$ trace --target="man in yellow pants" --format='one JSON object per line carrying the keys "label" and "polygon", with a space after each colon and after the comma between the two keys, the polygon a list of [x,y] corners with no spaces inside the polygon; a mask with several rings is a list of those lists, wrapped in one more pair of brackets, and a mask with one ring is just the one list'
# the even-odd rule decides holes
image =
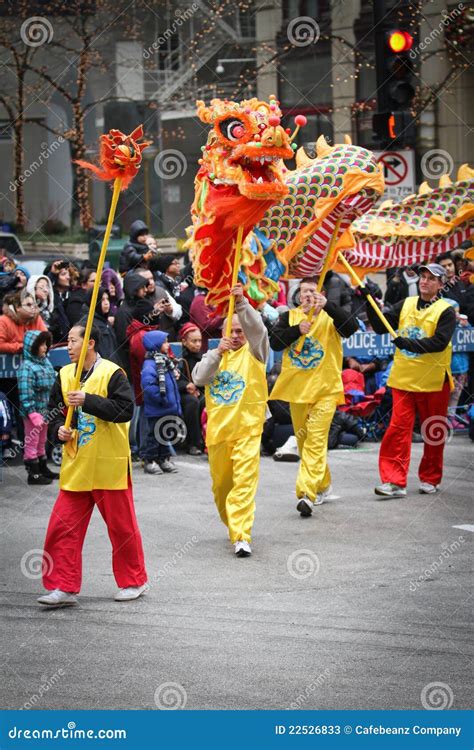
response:
{"label": "man in yellow pants", "polygon": [[[296,485],[297,509],[303,517],[311,516],[314,505],[321,505],[330,492],[331,477],[327,461],[328,434],[336,406],[345,402],[341,374],[343,354],[341,338],[351,336],[358,328],[356,319],[348,312],[327,300],[324,294],[317,292],[317,278],[304,278],[300,284],[300,306],[282,314],[272,331],[270,342],[273,349],[277,351],[284,350],[281,372],[270,395],[271,399],[289,401],[292,421],[301,459]],[[306,337],[300,352],[301,336]]]}
{"label": "man in yellow pants", "polygon": [[228,527],[230,540],[238,557],[248,557],[251,553],[251,534],[255,510],[255,495],[258,487],[261,437],[266,412],[267,392],[265,365],[269,351],[268,335],[260,314],[254,310],[244,296],[241,285],[236,285],[231,292],[236,301],[230,337],[221,339],[217,349],[209,350],[194,368],[192,374],[193,382],[199,386],[206,386],[205,392],[207,416],[207,428],[206,441],[215,502],[222,521]]}

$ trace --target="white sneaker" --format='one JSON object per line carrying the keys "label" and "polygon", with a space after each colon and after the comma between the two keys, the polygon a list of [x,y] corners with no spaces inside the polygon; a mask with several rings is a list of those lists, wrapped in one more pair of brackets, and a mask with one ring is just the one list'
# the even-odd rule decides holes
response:
{"label": "white sneaker", "polygon": [[284,444],[274,452],[273,458],[275,461],[290,462],[296,462],[300,460],[298,448],[297,441],[295,436],[290,436]]}
{"label": "white sneaker", "polygon": [[313,503],[308,497],[304,496],[299,499],[296,508],[300,513],[302,517],[308,517],[312,515]]}
{"label": "white sneaker", "polygon": [[381,496],[376,499],[384,500],[388,497],[406,497],[406,488],[397,485],[392,483],[387,482],[382,484],[375,487],[374,491],[376,495]]}
{"label": "white sneaker", "polygon": [[437,485],[433,485],[426,482],[420,482],[419,489],[419,493],[422,494],[434,494],[438,491],[438,487]]}
{"label": "white sneaker", "polygon": [[65,607],[70,606],[74,606],[78,604],[76,596],[72,593],[63,591],[59,589],[55,589],[49,593],[38,598],[37,602],[43,605],[53,608]]}
{"label": "white sneaker", "polygon": [[237,541],[234,546],[235,555],[239,557],[247,557],[251,555],[251,547],[247,541]]}
{"label": "white sneaker", "polygon": [[153,461],[148,461],[150,462],[145,462],[144,467],[144,472],[149,474],[153,474],[155,475],[164,473],[162,471],[162,470],[157,462]]}
{"label": "white sneaker", "polygon": [[120,589],[118,591],[114,598],[115,601],[129,601],[137,599],[150,589],[148,581],[141,586],[137,587],[131,587]]}
{"label": "white sneaker", "polygon": [[327,500],[332,500],[339,499],[340,496],[333,494],[333,489],[332,485],[329,485],[326,490],[321,491],[323,492],[318,493],[314,502],[314,505],[321,505]]}

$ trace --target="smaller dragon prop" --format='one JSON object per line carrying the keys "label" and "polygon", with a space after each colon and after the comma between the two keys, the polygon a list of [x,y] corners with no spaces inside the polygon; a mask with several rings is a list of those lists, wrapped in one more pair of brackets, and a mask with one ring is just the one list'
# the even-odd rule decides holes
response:
{"label": "smaller dragon prop", "polygon": [[[197,101],[197,113],[200,120],[212,126],[200,160],[200,165],[195,181],[195,198],[192,208],[192,225],[187,243],[191,251],[196,284],[208,289],[207,301],[219,312],[226,312],[239,227],[244,238],[272,205],[283,200],[290,190],[285,182],[285,169],[281,160],[293,158],[294,152],[289,132],[280,125],[281,111],[275,98],[271,96],[268,104],[255,98],[237,103],[232,101],[213,99],[208,107],[201,101]],[[294,118],[297,128],[305,123],[306,117]],[[250,253],[247,261],[252,260]]]}
{"label": "smaller dragon prop", "polygon": [[453,184],[447,175],[441,176],[438,187],[431,189],[426,182],[421,184],[418,194],[409,196],[400,203],[394,204],[389,200],[354,221],[341,247],[348,262],[365,273],[371,270],[405,266],[433,261],[440,254],[458,247],[461,243],[471,238],[473,231],[474,205],[474,171],[466,164],[460,167],[457,174],[457,181]]}
{"label": "smaller dragon prop", "polygon": [[142,124],[127,136],[118,129],[112,129],[106,134],[100,136],[99,166],[82,160],[76,160],[76,164],[83,168],[91,171],[98,179],[109,182],[121,177],[121,190],[126,189],[138,173],[142,159],[142,151],[149,146],[150,142],[137,143],[144,135]]}

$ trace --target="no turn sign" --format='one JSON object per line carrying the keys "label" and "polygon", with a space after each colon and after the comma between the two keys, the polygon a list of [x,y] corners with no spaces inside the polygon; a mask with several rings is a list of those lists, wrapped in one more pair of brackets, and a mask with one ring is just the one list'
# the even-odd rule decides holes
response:
{"label": "no turn sign", "polygon": [[402,151],[374,151],[377,161],[382,164],[386,190],[385,191],[385,197],[399,200],[404,197],[415,192],[415,168],[414,151],[410,149]]}

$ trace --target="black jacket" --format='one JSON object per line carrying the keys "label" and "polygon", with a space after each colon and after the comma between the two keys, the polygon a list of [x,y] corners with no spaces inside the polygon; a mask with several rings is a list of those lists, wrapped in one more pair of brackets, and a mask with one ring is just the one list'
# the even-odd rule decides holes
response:
{"label": "black jacket", "polygon": [[82,308],[86,300],[87,293],[85,289],[79,287],[71,292],[68,298],[65,311],[71,327],[77,323],[82,316]]}
{"label": "black jacket", "polygon": [[[130,384],[122,370],[118,370],[111,376],[108,385],[106,398],[93,394],[87,394],[82,410],[105,421],[117,423],[130,421],[133,415],[134,401]],[[52,439],[57,441],[59,427],[63,426],[65,422],[66,409],[64,404],[59,373],[51,391],[48,407],[49,413],[54,416],[50,423],[52,431]],[[77,417],[75,409],[72,422],[72,429],[77,426]]]}
{"label": "black jacket", "polygon": [[[280,317],[273,327],[270,334],[270,345],[273,350],[280,351],[290,346],[301,336],[299,325],[289,326],[289,311],[285,311]],[[350,336],[358,330],[358,322],[349,310],[349,312],[340,308],[328,301],[325,306],[324,310],[334,321],[335,327],[340,336],[346,338]]]}
{"label": "black jacket", "polygon": [[148,233],[148,227],[142,220],[136,220],[131,225],[129,238],[122,251],[119,260],[119,273],[126,273],[138,267],[147,267],[147,262],[143,256],[149,251],[149,247],[145,244],[139,243],[135,239],[141,234]]}
{"label": "black jacket", "polygon": [[387,286],[384,298],[384,303],[392,305],[404,301],[408,296],[408,284],[403,275],[403,269],[397,269],[397,271],[387,283]]}
{"label": "black jacket", "polygon": [[67,306],[70,292],[60,294],[55,287],[54,292],[54,308],[49,321],[49,328],[52,335],[54,343],[60,343],[66,341],[71,325],[66,313]]}

